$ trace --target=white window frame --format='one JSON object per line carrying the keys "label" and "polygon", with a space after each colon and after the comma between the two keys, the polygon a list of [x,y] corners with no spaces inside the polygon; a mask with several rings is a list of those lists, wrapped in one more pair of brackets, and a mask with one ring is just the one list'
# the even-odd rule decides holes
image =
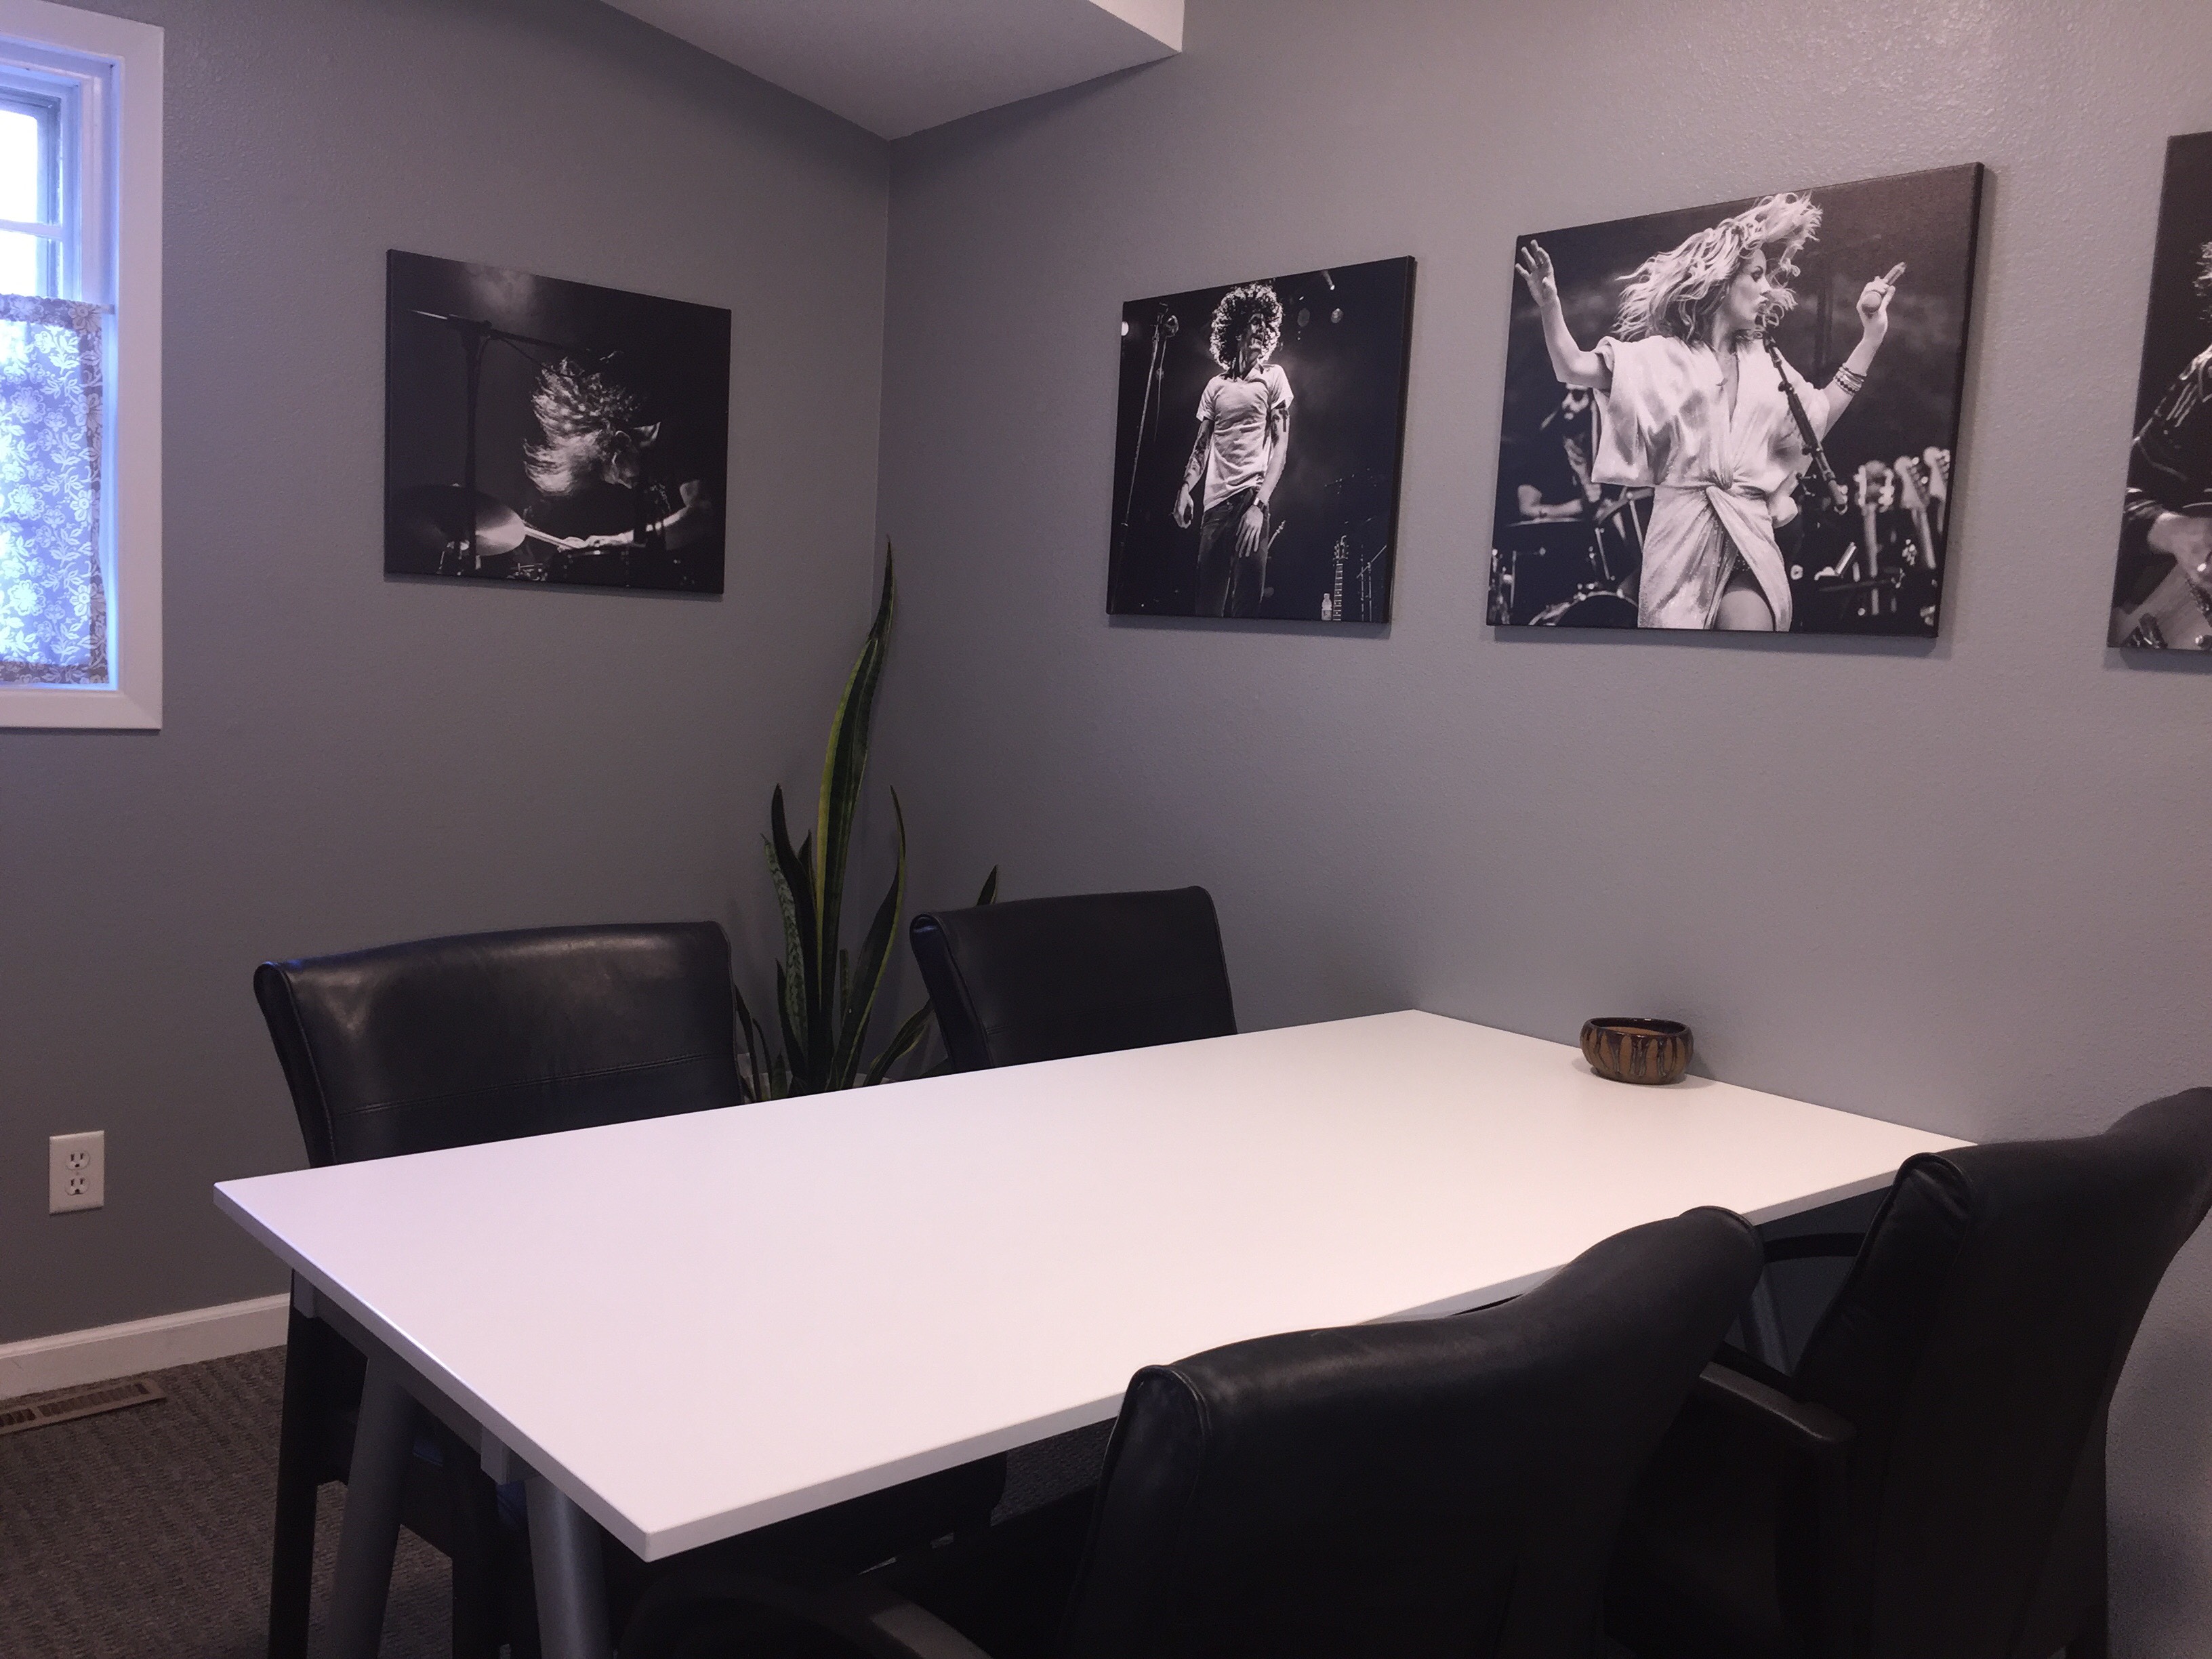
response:
{"label": "white window frame", "polygon": [[[109,610],[112,684],[103,686],[0,684],[0,728],[159,729],[162,722],[161,493],[161,268],[163,30],[156,27],[40,0],[0,0],[0,58],[52,69],[37,55],[40,49],[106,64],[108,72],[82,82],[81,177],[111,180],[112,196],[79,227],[85,270],[73,297],[113,304],[100,510],[113,531],[104,538],[102,571]],[[64,218],[79,209],[64,201]]]}

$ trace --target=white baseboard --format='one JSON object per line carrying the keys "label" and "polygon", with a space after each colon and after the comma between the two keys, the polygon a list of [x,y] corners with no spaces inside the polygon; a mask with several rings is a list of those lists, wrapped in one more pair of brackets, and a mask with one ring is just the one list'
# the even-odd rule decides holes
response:
{"label": "white baseboard", "polygon": [[282,1345],[286,1340],[289,1296],[282,1294],[0,1345],[0,1399],[106,1380]]}

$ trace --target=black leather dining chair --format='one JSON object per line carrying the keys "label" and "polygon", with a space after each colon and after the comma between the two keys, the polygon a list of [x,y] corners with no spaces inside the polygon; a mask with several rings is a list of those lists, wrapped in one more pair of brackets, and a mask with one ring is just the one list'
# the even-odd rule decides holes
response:
{"label": "black leather dining chair", "polygon": [[[263,963],[253,985],[292,1095],[311,1164],[319,1166],[728,1106],[738,1102],[728,943],[719,926],[701,923],[552,928],[430,939],[313,959]],[[334,1329],[295,1306],[290,1319],[280,1444],[270,1624],[270,1659],[302,1659],[307,1647],[318,1486],[346,1478],[365,1362]],[[503,1634],[528,1641],[504,1609],[528,1601],[501,1581],[501,1534],[494,1489],[478,1468],[476,1449],[425,1416],[403,1504],[403,1522],[453,1560],[453,1643],[456,1656],[493,1656]],[[879,1497],[871,1508],[815,1516],[792,1547],[842,1566],[865,1566],[908,1544],[987,1521],[1003,1476],[981,1466]]]}
{"label": "black leather dining chair", "polygon": [[1218,921],[1208,891],[1194,886],[1178,890],[1044,897],[919,915],[910,927],[911,945],[953,1066],[963,1072],[1234,1034],[1237,1027]]}
{"label": "black leather dining chair", "polygon": [[1607,1239],[1516,1300],[1467,1316],[1261,1337],[1139,1372],[1128,1388],[1090,1513],[1056,1511],[841,1586],[800,1587],[711,1571],[672,1576],[647,1595],[624,1634],[622,1659],[714,1659],[743,1654],[863,1653],[882,1659],[1587,1659],[1596,1651],[1601,1587],[1614,1528],[1633,1479],[1758,1279],[1757,1237],[1734,1214],[1703,1209]]}
{"label": "black leather dining chair", "polygon": [[2212,1206],[2212,1090],[2198,1089],[2142,1106],[2097,1136],[1980,1146],[1915,1158],[1905,1166],[1865,1237],[1784,1241],[1778,1256],[1855,1249],[1850,1273],[1789,1376],[1729,1354],[1668,1435],[1632,1503],[1608,1593],[1613,1633],[1642,1659],[2101,1659],[2106,1653],[2106,1430],[2110,1400],[2136,1329],[2169,1262]]}

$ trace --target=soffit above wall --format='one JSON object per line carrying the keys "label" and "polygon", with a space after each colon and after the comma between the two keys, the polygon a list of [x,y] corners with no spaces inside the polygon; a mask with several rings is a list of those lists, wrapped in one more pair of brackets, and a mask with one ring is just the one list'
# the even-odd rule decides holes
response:
{"label": "soffit above wall", "polygon": [[1181,50],[1184,0],[609,0],[609,3],[888,138],[900,137],[961,117],[1164,58]]}

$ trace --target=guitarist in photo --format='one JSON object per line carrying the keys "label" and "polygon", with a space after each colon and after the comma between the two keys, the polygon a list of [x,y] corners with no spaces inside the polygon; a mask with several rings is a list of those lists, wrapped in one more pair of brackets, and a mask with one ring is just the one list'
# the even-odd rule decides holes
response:
{"label": "guitarist in photo", "polygon": [[[2175,379],[2133,441],[2126,494],[2122,547],[2108,644],[2117,647],[2212,649],[2212,347],[2206,348]],[[2199,296],[2212,303],[2212,242],[2200,249],[2196,284]]]}

